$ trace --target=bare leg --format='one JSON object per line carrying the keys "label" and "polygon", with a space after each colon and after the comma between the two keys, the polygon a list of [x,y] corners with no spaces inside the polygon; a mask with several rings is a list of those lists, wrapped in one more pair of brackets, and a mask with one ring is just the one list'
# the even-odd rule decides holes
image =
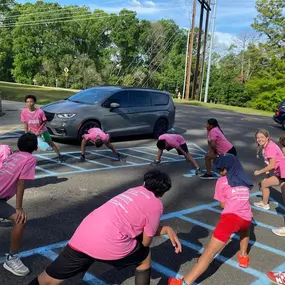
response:
{"label": "bare leg", "polygon": [[110,149],[111,149],[113,153],[117,156],[118,156],[118,153],[114,146],[110,143],[109,143],[104,144]]}
{"label": "bare leg", "polygon": [[185,157],[186,155],[186,160],[191,163],[197,168],[195,169],[199,168],[199,166],[195,159],[189,154],[191,153],[186,153]]}
{"label": "bare leg", "polygon": [[272,176],[272,177],[264,179],[261,183],[263,202],[264,205],[267,205],[269,202],[270,191],[269,187],[276,186],[280,185],[280,182],[278,178],[274,176]]}
{"label": "bare leg", "polygon": [[213,152],[209,152],[205,155],[205,159],[206,173],[209,175],[213,174],[212,173],[211,168],[212,164],[212,160],[213,160],[217,157],[215,153]]}
{"label": "bare leg", "polygon": [[64,280],[61,280],[55,279],[49,276],[46,272],[46,271],[42,272],[38,277],[38,281],[40,285],[57,285],[61,284]]}
{"label": "bare leg", "polygon": [[54,152],[59,156],[60,156],[60,153],[57,147],[54,143],[55,142],[51,141],[47,143],[49,144],[49,146],[53,148]]}
{"label": "bare leg", "polygon": [[240,255],[242,256],[246,256],[247,254],[248,245],[249,239],[249,227],[247,230],[240,232]]}
{"label": "bare leg", "polygon": [[83,138],[81,144],[81,154],[85,155],[86,145],[87,142],[86,139]]}
{"label": "bare leg", "polygon": [[198,261],[194,266],[191,271],[187,273],[188,274],[184,276],[184,280],[186,281],[188,285],[190,285],[207,270],[215,255],[224,247],[225,243],[219,240],[212,236],[210,242]]}
{"label": "bare leg", "polygon": [[142,263],[141,265],[136,268],[135,277],[135,285],[148,285],[150,284],[151,270],[151,256],[150,251],[147,257]]}
{"label": "bare leg", "polygon": [[18,253],[20,248],[20,244],[22,239],[25,227],[25,224],[17,223],[16,222],[16,214],[14,214],[8,219],[11,220],[14,224],[11,234],[11,247],[10,245],[11,254],[16,254]]}

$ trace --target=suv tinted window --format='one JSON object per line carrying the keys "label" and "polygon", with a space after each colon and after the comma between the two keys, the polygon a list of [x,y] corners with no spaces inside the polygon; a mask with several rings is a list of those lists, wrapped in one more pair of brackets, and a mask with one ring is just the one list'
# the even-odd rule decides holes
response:
{"label": "suv tinted window", "polygon": [[93,88],[95,89],[88,89],[81,91],[70,97],[67,100],[74,102],[86,104],[95,104],[104,96],[111,93],[111,91],[99,89]]}
{"label": "suv tinted window", "polygon": [[142,107],[151,106],[151,98],[149,93],[145,91],[130,91],[130,94],[131,106],[136,107]]}
{"label": "suv tinted window", "polygon": [[167,105],[169,101],[169,96],[166,94],[155,92],[153,92],[152,94],[151,92],[152,104],[154,106]]}
{"label": "suv tinted window", "polygon": [[128,91],[121,91],[123,92],[119,92],[109,97],[102,105],[102,106],[106,108],[110,108],[110,104],[112,103],[116,103],[120,104],[120,107],[123,108],[128,107],[130,106],[129,93]]}

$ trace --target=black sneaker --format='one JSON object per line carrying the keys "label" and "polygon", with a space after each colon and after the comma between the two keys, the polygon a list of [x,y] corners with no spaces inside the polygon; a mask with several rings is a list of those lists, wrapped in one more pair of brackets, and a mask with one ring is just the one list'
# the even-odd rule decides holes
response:
{"label": "black sneaker", "polygon": [[200,176],[202,173],[201,169],[199,168],[198,167],[195,171],[195,175]]}
{"label": "black sneaker", "polygon": [[61,163],[65,162],[65,159],[63,155],[59,155],[61,156],[58,156],[58,162]]}
{"label": "black sneaker", "polygon": [[198,177],[201,179],[206,180],[213,180],[214,178],[214,176],[212,174],[210,175],[206,173]]}
{"label": "black sneaker", "polygon": [[79,162],[80,161],[81,162],[85,162],[85,155],[81,155]]}
{"label": "black sneaker", "polygon": [[121,160],[125,161],[127,156],[122,154],[118,153],[118,155],[117,155],[119,160]]}

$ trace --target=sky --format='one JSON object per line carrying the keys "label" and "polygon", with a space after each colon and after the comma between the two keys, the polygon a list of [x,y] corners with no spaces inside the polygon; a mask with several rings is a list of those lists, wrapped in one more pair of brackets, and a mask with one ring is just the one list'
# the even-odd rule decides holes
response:
{"label": "sky", "polygon": [[[138,18],[151,20],[153,21],[161,19],[173,19],[180,27],[189,28],[191,23],[193,0],[109,0],[81,0],[80,2],[77,0],[49,0],[45,2],[57,2],[63,5],[84,5],[88,6],[92,9],[101,9],[108,13],[116,13],[125,8],[136,11]],[[238,35],[251,30],[250,25],[256,15],[255,0],[217,0],[217,13],[215,35],[215,41],[216,45],[227,47],[232,43]],[[197,8],[196,27],[199,22],[200,5],[197,1]],[[17,0],[21,3],[30,2],[36,2],[34,1]]]}

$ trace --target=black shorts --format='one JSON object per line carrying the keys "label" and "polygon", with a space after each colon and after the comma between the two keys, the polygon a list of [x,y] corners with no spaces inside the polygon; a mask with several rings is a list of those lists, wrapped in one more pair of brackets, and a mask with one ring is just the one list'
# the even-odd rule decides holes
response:
{"label": "black shorts", "polygon": [[144,247],[139,240],[134,250],[130,254],[123,258],[118,260],[101,260],[91,257],[84,253],[72,249],[68,244],[56,259],[47,267],[46,271],[49,276],[55,279],[64,280],[80,274],[81,279],[95,260],[99,261],[103,263],[111,265],[118,269],[121,269],[132,265],[139,266],[147,257],[150,251],[149,247]]}
{"label": "black shorts", "polygon": [[232,154],[236,156],[237,156],[237,152],[234,146],[226,153]]}
{"label": "black shorts", "polygon": [[[189,153],[189,151],[186,143],[179,146],[183,149],[184,152]],[[178,155],[183,155],[183,153],[181,151],[177,150]]]}
{"label": "black shorts", "polygon": [[16,213],[16,211],[14,207],[7,203],[7,199],[0,199],[0,218],[7,219],[9,219],[12,215]]}

